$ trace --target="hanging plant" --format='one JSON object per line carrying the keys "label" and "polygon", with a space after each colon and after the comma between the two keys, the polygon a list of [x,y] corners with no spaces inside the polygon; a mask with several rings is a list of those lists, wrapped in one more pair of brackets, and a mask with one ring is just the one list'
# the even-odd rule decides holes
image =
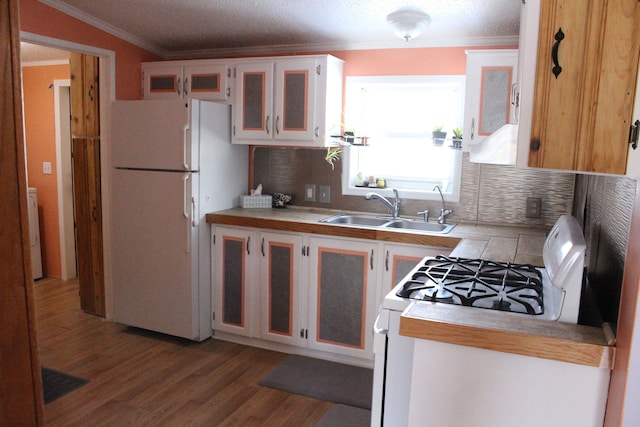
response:
{"label": "hanging plant", "polygon": [[335,147],[328,147],[325,159],[331,166],[333,171],[335,166],[334,163],[338,158],[339,160],[344,148],[345,147],[339,146]]}

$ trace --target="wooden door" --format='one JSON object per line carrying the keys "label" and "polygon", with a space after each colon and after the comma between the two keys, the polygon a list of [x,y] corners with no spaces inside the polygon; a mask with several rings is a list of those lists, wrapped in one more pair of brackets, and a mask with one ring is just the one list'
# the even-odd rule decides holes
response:
{"label": "wooden door", "polygon": [[579,2],[568,0],[553,0],[541,3],[540,22],[533,112],[528,164],[535,167],[621,174],[625,172],[628,150],[628,138],[631,121],[640,49],[640,39],[636,33],[640,22],[640,4],[635,0],[621,0],[614,2]]}
{"label": "wooden door", "polygon": [[100,168],[100,138],[81,138],[73,137],[72,142],[73,164],[74,200],[76,222],[77,258],[81,309],[87,312],[101,316],[105,315],[102,232],[102,222]]}
{"label": "wooden door", "polygon": [[1,328],[0,339],[0,425],[44,425],[42,385],[35,329],[35,314],[30,254],[24,143],[22,128],[22,110],[19,55],[18,10],[17,0],[0,1],[0,67],[3,77],[0,86],[0,180],[0,216],[2,220],[0,227],[0,321]]}
{"label": "wooden door", "polygon": [[100,148],[98,57],[76,53],[72,53],[70,58],[71,84],[71,114],[74,198],[76,229],[77,260],[80,292],[81,310],[101,316],[105,316],[104,293],[104,274],[103,259]]}

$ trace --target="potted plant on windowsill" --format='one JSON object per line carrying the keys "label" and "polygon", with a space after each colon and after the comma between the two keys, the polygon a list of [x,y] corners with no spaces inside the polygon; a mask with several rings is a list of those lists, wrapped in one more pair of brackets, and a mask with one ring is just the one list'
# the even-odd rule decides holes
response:
{"label": "potted plant on windowsill", "polygon": [[447,133],[446,131],[442,131],[443,125],[441,124],[442,125],[438,125],[434,126],[432,133],[433,143],[436,145],[441,145],[443,144],[446,137]]}
{"label": "potted plant on windowsill", "polygon": [[452,144],[452,148],[459,149],[463,148],[462,147],[462,129],[460,128],[454,128],[452,132],[453,132]]}

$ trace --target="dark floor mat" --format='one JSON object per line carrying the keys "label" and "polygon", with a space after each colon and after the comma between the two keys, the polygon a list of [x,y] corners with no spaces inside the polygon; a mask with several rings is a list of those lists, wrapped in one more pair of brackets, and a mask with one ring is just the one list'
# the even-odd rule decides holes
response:
{"label": "dark floor mat", "polygon": [[259,384],[289,392],[341,404],[367,409],[371,409],[371,399],[373,375],[372,369],[364,368],[296,355],[290,355],[279,365],[275,367],[272,371],[259,381]]}
{"label": "dark floor mat", "polygon": [[316,427],[369,427],[371,424],[371,411],[369,410],[346,405],[334,404],[320,421],[316,425]]}
{"label": "dark floor mat", "polygon": [[90,381],[57,371],[47,368],[41,367],[44,398],[44,403],[47,404],[72,391],[84,385]]}

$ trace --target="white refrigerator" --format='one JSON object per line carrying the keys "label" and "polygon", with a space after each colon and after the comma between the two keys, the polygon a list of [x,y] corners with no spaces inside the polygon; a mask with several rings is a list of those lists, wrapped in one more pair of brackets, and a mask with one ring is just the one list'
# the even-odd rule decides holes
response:
{"label": "white refrigerator", "polygon": [[230,105],[194,100],[142,100],[138,101],[117,101],[112,104],[111,244],[113,307],[113,320],[123,324],[201,342],[212,335],[210,226],[206,222],[206,213],[239,205],[239,195],[247,192],[248,170],[248,148],[230,143]]}

